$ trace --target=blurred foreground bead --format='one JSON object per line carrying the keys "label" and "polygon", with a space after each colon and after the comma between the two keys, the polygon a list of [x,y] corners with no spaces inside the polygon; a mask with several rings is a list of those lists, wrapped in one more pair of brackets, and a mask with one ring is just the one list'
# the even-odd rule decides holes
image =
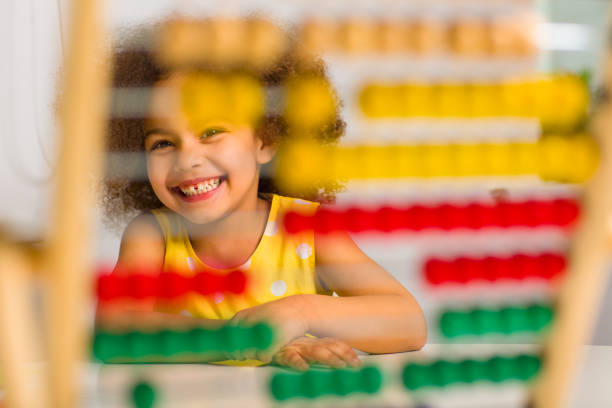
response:
{"label": "blurred foreground bead", "polygon": [[535,143],[523,142],[420,145],[407,146],[385,145],[328,147],[307,140],[297,141],[284,146],[279,152],[275,178],[281,187],[296,191],[307,191],[316,183],[321,184],[330,183],[340,179],[356,180],[390,178],[420,178],[498,176],[519,176],[536,175],[547,181],[570,183],[580,183],[586,181],[594,172],[599,162],[598,149],[593,139],[585,135],[564,136],[547,135]]}
{"label": "blurred foreground bead", "polygon": [[564,228],[571,228],[578,218],[580,210],[577,201],[562,198],[553,200],[534,200],[519,202],[501,202],[493,204],[472,203],[465,205],[442,204],[438,205],[414,205],[402,207],[385,206],[374,210],[355,207],[344,209],[321,208],[313,215],[306,215],[294,212],[287,212],[283,219],[284,228],[291,235],[307,230],[312,230],[319,233],[328,233],[336,231],[346,231],[357,233],[372,231],[390,232],[395,231],[448,230],[466,229],[475,230],[485,228],[498,228],[550,226]]}
{"label": "blurred foreground bead", "polygon": [[[361,110],[366,117],[374,119],[401,117],[471,117],[475,118],[498,117],[516,117],[533,118],[539,120],[545,132],[573,131],[585,122],[589,100],[589,92],[586,83],[578,76],[565,74],[561,75],[554,74],[505,82],[487,83],[462,83],[451,87],[435,83],[391,83],[381,84],[373,83],[367,84],[362,88],[359,98]],[[416,92],[414,99],[425,105],[418,109],[411,108],[411,92]],[[427,87],[433,97],[422,98],[423,86]],[[447,106],[461,107],[461,109],[448,109]]]}
{"label": "blurred foreground bead", "polygon": [[532,279],[551,280],[560,276],[564,271],[566,267],[565,257],[559,254],[545,253],[547,254],[531,255],[519,254],[509,257],[497,257],[491,256],[480,258],[471,258],[463,257],[451,260],[447,260],[432,258],[426,261],[423,270],[424,276],[428,283],[433,285],[456,284],[465,284],[481,282],[494,282],[502,280],[519,280]]}
{"label": "blurred foreground bead", "polygon": [[155,298],[162,299],[174,299],[190,293],[199,294],[205,296],[212,296],[218,293],[227,293],[240,294],[245,291],[247,284],[247,276],[241,271],[236,270],[223,275],[204,271],[198,272],[191,276],[187,276],[174,272],[163,272],[156,274],[130,273],[126,274],[112,273],[106,273],[98,275],[96,290],[99,302],[107,302],[122,298],[145,299]]}
{"label": "blurred foreground bead", "polygon": [[302,130],[320,130],[321,127],[332,122],[335,118],[336,108],[336,101],[329,83],[323,78],[312,76],[301,76],[288,81],[285,85],[286,92],[285,96],[286,102],[284,115],[290,126]]}
{"label": "blurred foreground bead", "polygon": [[270,391],[275,400],[281,401],[299,397],[313,399],[328,395],[344,396],[356,393],[376,394],[383,386],[383,377],[378,368],[371,366],[367,366],[357,370],[341,369],[331,369],[327,370],[313,369],[303,373],[280,373],[273,376],[270,382]]}
{"label": "blurred foreground bead", "polygon": [[97,329],[94,334],[93,345],[93,355],[96,360],[103,362],[118,362],[138,360],[144,361],[184,356],[191,356],[195,358],[218,358],[220,353],[230,353],[256,350],[261,351],[267,350],[273,342],[275,337],[273,329],[265,324],[257,324],[253,326],[228,325],[218,328],[210,329],[198,327],[186,330],[173,330],[167,329],[154,332],[143,332],[133,331],[120,333]]}
{"label": "blurred foreground bead", "polygon": [[438,320],[439,328],[442,335],[450,340],[465,336],[509,335],[518,334],[539,334],[551,324],[553,317],[553,309],[548,305],[533,304],[525,306],[509,306],[496,309],[478,308],[464,310],[452,309],[443,311]]}
{"label": "blurred foreground bead", "polygon": [[481,381],[486,381],[496,383],[512,380],[531,381],[539,372],[541,365],[540,359],[532,355],[519,355],[511,357],[504,357],[498,356],[483,360],[468,359],[455,361],[445,360],[432,361],[428,363],[409,363],[404,368],[402,377],[404,386],[411,391],[426,387],[445,387],[460,384],[470,384]]}

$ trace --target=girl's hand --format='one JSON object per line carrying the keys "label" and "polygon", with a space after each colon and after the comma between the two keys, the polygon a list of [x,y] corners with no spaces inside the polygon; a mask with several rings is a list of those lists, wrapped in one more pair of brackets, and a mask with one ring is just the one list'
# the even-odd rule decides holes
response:
{"label": "girl's hand", "polygon": [[309,363],[317,363],[327,365],[336,368],[343,368],[347,366],[354,367],[358,367],[361,363],[353,349],[347,344],[339,340],[332,338],[323,338],[319,339],[306,337],[301,337],[294,340],[280,349],[274,356],[273,361],[280,365],[287,366],[299,370],[306,371],[309,367]]}
{"label": "girl's hand", "polygon": [[[230,322],[251,325],[261,322],[267,323],[273,326],[276,336],[275,341],[271,348],[265,352],[257,352],[256,358],[265,362],[270,362],[275,353],[283,346],[308,332],[309,328],[305,314],[305,305],[303,299],[298,295],[283,298],[256,306],[242,310],[235,314]],[[248,359],[254,357],[244,356]]]}

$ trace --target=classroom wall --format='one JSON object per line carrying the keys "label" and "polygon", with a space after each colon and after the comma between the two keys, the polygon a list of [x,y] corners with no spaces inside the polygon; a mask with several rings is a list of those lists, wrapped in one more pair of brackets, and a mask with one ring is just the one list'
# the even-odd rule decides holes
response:
{"label": "classroom wall", "polygon": [[[0,2],[0,49],[5,60],[0,66],[0,127],[0,188],[3,193],[0,202],[0,225],[15,231],[22,240],[39,240],[45,230],[53,175],[55,151],[57,147],[53,108],[59,63],[63,52],[62,29],[67,19],[67,0],[9,0]],[[540,65],[545,69],[561,69],[579,70],[595,66],[601,54],[603,26],[609,3],[603,0],[557,0],[540,2],[540,7],[556,21],[587,24],[595,30],[593,46],[588,52],[551,52],[543,56]],[[121,2],[116,0],[110,2],[110,20],[113,26],[136,23],[158,15],[171,8],[173,3],[166,0]],[[417,286],[411,284],[409,267],[417,255],[412,250],[391,251],[386,247],[362,241],[363,248],[375,259],[380,259],[384,265],[411,289],[416,290]],[[93,250],[97,258],[112,263],[116,259],[119,241],[118,233],[98,223],[97,244]],[[600,314],[597,329],[592,340],[593,344],[612,345],[612,321],[606,317],[612,312],[612,280],[608,284],[607,295]],[[88,186],[74,186],[82,189]],[[418,292],[416,298],[422,298]],[[388,257],[393,252],[396,256]]]}

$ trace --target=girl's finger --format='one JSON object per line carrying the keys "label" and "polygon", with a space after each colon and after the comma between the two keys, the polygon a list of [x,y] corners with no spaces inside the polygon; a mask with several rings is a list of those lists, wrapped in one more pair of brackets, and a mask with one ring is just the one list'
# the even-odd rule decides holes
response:
{"label": "girl's finger", "polygon": [[302,356],[311,362],[316,362],[334,367],[335,368],[342,368],[346,367],[346,363],[338,356],[327,347],[327,345],[320,343],[315,344],[306,351],[301,352]]}
{"label": "girl's finger", "polygon": [[294,350],[284,350],[278,354],[275,360],[278,364],[290,367],[299,370],[304,371],[308,370],[309,366],[307,362],[299,353]]}
{"label": "girl's finger", "polygon": [[326,343],[330,351],[331,351],[350,366],[353,367],[357,367],[361,365],[361,362],[358,357],[354,350],[347,344],[341,341],[333,339],[329,339]]}

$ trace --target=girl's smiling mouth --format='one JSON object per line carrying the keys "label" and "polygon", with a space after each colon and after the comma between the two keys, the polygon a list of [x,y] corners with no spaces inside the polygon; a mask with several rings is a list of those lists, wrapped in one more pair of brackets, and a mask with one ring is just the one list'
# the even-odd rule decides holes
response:
{"label": "girl's smiling mouth", "polygon": [[216,193],[226,180],[228,176],[217,176],[219,177],[202,178],[194,179],[183,182],[177,186],[171,188],[171,190],[183,200],[189,202],[201,201],[209,198]]}

